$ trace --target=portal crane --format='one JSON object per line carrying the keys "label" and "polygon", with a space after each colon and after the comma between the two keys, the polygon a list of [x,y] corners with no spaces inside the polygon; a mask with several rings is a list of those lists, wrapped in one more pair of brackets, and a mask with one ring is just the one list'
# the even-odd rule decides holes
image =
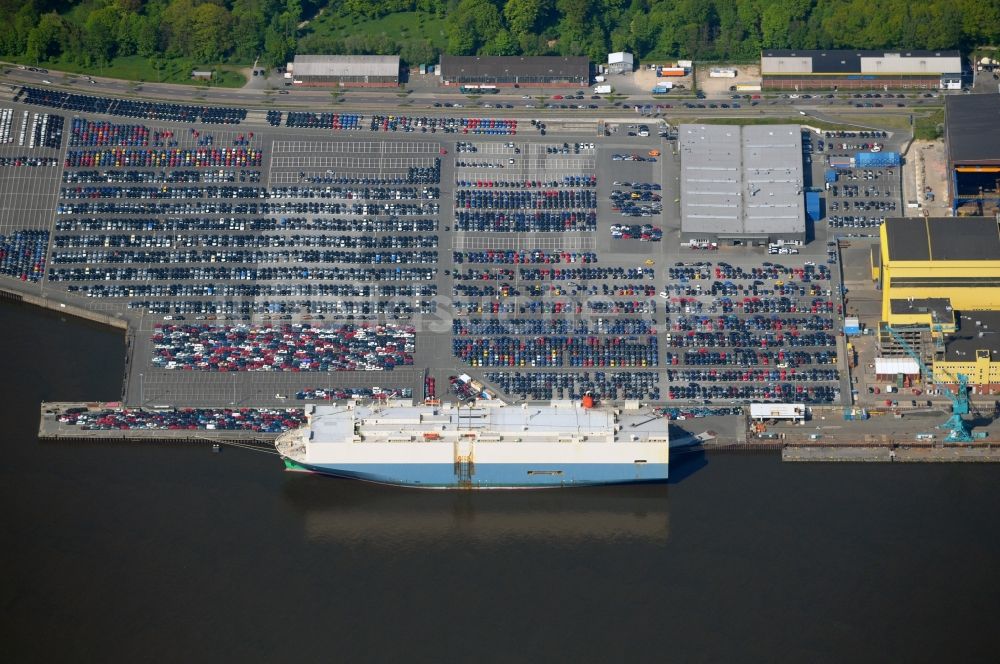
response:
{"label": "portal crane", "polygon": [[[948,397],[952,405],[952,413],[948,420],[937,427],[949,432],[944,442],[966,443],[972,442],[976,439],[985,437],[985,434],[973,434],[969,423],[962,417],[970,412],[970,403],[968,397],[968,377],[964,374],[957,374],[956,378],[957,388],[957,394],[952,394],[951,390],[943,390],[944,394]],[[933,373],[924,363],[920,357],[909,344],[890,326],[886,324],[885,328],[893,338],[917,364],[926,384],[936,383]]]}

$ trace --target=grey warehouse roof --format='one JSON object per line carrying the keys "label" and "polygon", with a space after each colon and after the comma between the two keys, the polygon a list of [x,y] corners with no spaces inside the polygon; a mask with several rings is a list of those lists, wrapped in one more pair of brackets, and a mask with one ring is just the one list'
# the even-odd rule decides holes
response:
{"label": "grey warehouse roof", "polygon": [[399,77],[400,59],[398,55],[296,55],[293,65],[293,71],[296,77],[305,76],[321,76],[325,77],[346,76],[362,76]]}
{"label": "grey warehouse roof", "polygon": [[885,227],[889,260],[895,261],[1000,260],[1000,229],[994,217],[945,217],[941,218],[890,218],[885,221]]}
{"label": "grey warehouse roof", "polygon": [[788,49],[773,49],[762,51],[762,58],[812,58],[812,73],[862,73],[862,58],[882,58],[892,55],[897,55],[903,58],[921,59],[942,58],[961,58],[961,53],[957,50],[949,50],[935,51],[919,50],[903,51],[830,49],[826,50]]}
{"label": "grey warehouse roof", "polygon": [[982,164],[1000,162],[1000,95],[994,94],[962,95],[947,96],[946,101],[946,136],[951,163]]}
{"label": "grey warehouse roof", "polygon": [[463,56],[441,55],[441,77],[446,80],[452,80],[463,77],[511,76],[544,77],[564,79],[585,79],[589,77],[590,69],[590,60],[583,56]]}
{"label": "grey warehouse roof", "polygon": [[805,233],[801,132],[797,125],[759,125],[743,126],[711,125],[681,125],[679,131],[681,158],[681,211],[683,232],[727,236],[765,236],[771,234]]}

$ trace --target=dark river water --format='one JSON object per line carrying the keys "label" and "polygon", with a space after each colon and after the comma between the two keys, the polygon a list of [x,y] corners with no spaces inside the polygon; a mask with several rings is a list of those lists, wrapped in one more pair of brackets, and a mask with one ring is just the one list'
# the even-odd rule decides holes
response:
{"label": "dark river water", "polygon": [[38,403],[43,399],[117,399],[123,367],[123,339],[118,332],[29,308],[3,304],[0,311],[4,356],[1,406],[6,427],[0,473],[0,656],[4,662],[541,662],[996,662],[1000,591],[1000,468],[993,466],[782,465],[776,456],[715,456],[672,460],[673,483],[659,487],[500,493],[415,492],[284,473],[276,456],[228,448],[219,455],[197,445],[38,443]]}

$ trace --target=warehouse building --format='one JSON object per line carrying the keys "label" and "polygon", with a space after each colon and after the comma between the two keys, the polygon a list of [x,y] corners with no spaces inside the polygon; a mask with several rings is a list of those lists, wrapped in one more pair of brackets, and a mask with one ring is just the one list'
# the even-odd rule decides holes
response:
{"label": "warehouse building", "polygon": [[1000,225],[994,217],[948,217],[944,218],[905,218],[887,219],[880,229],[880,244],[877,252],[872,252],[872,274],[882,291],[882,323],[879,329],[880,352],[885,357],[904,357],[909,354],[896,337],[902,338],[933,371],[938,384],[955,384],[959,373],[968,376],[971,384],[993,390],[1000,382],[1000,254]]}
{"label": "warehouse building", "polygon": [[873,267],[873,275],[882,291],[882,320],[892,325],[909,325],[921,322],[935,326],[955,328],[953,311],[986,310],[1000,310],[1000,226],[994,217],[888,218],[880,229],[880,248],[878,262]]}
{"label": "warehouse building", "polygon": [[950,96],[946,101],[945,134],[948,154],[949,184],[953,210],[960,215],[995,215],[1000,208],[1000,106],[1000,95],[994,94]]}
{"label": "warehouse building", "polygon": [[586,87],[590,81],[590,62],[585,56],[533,56],[461,56],[441,55],[441,79],[445,85],[488,85],[518,87]]}
{"label": "warehouse building", "polygon": [[400,59],[398,55],[296,55],[295,60],[287,64],[285,77],[293,80],[294,84],[303,86],[370,87],[395,87],[399,85],[400,75]]}
{"label": "warehouse building", "polygon": [[761,52],[761,72],[764,90],[828,90],[941,89],[962,72],[962,59],[959,51],[912,51],[902,52],[843,50],[786,50],[772,49]]}
{"label": "warehouse building", "polygon": [[678,137],[681,159],[681,241],[697,246],[719,243],[739,245],[760,245],[776,242],[804,244],[806,237],[804,200],[801,129],[796,125],[762,125],[738,126],[712,125],[680,125]]}
{"label": "warehouse building", "polygon": [[990,311],[980,311],[967,315],[962,315],[959,329],[945,341],[943,353],[933,361],[932,370],[935,383],[939,386],[956,387],[959,375],[965,375],[975,394],[1000,394],[1000,312]]}
{"label": "warehouse building", "polygon": [[609,74],[614,74],[631,73],[634,68],[634,58],[633,54],[625,52],[616,52],[608,54],[607,70]]}

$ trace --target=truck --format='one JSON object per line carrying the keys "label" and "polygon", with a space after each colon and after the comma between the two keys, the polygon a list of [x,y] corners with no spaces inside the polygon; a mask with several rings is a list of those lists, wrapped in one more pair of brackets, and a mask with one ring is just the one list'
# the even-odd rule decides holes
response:
{"label": "truck", "polygon": [[612,91],[612,86],[608,84],[598,85],[594,87],[594,94],[610,94]]}
{"label": "truck", "polygon": [[734,91],[741,92],[759,92],[762,90],[762,86],[759,84],[737,84],[734,86]]}
{"label": "truck", "polygon": [[664,82],[662,83],[657,83],[655,87],[651,91],[652,94],[666,94],[674,87],[672,82]]}

